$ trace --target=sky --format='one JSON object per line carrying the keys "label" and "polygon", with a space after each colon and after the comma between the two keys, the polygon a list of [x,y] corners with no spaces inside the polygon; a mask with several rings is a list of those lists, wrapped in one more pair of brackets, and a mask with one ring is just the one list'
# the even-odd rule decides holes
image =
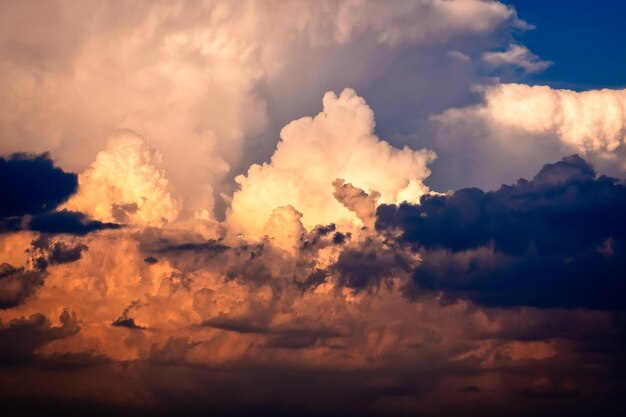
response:
{"label": "sky", "polygon": [[624,416],[626,331],[626,82],[622,2],[431,0],[259,1],[0,1],[0,379],[0,407],[10,415],[257,416],[598,416]]}

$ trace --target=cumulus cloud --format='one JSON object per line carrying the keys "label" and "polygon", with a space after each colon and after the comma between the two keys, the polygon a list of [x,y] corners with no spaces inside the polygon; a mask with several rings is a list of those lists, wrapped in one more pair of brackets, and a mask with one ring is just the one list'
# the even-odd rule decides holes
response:
{"label": "cumulus cloud", "polygon": [[622,181],[603,176],[597,178],[594,168],[576,154],[553,164],[546,164],[531,181],[522,179],[512,186],[503,185],[499,190],[487,192],[474,188],[459,190],[448,196],[423,196],[421,205],[381,206],[378,211],[377,228],[400,233],[400,240],[411,243],[421,250],[422,264],[415,269],[415,286],[408,291],[416,295],[421,291],[440,291],[449,296],[463,296],[488,305],[528,305],[544,307],[577,307],[619,309],[625,307],[620,295],[626,287],[621,272],[625,266],[623,251],[626,240],[623,213],[626,208],[626,188]]}
{"label": "cumulus cloud", "polygon": [[[498,2],[422,0],[384,5],[376,1],[324,2],[278,1],[268,4],[256,1],[234,2],[207,1],[197,5],[181,1],[110,4],[89,1],[77,6],[74,2],[60,1],[41,6],[35,2],[5,3],[1,9],[0,70],[3,75],[0,88],[0,101],[5,111],[0,118],[0,153],[52,150],[63,168],[81,172],[103,147],[112,129],[129,127],[148,139],[163,155],[163,166],[185,204],[187,216],[203,210],[213,213],[213,191],[233,191],[225,177],[241,173],[251,161],[264,159],[275,145],[275,134],[295,106],[306,108],[326,90],[351,85],[371,85],[379,73],[380,61],[390,60],[404,46],[447,42],[462,35],[487,35],[503,25],[520,25],[512,8]],[[271,132],[264,142],[258,142],[265,132]]]}
{"label": "cumulus cloud", "polygon": [[[304,229],[301,214],[292,206],[274,208],[262,231],[265,236],[255,242],[226,235],[211,241],[192,229],[149,227],[127,228],[82,236],[38,236],[23,232],[0,236],[0,261],[16,265],[5,269],[12,278],[33,264],[46,265],[45,279],[19,303],[0,311],[0,337],[18,341],[19,351],[7,346],[3,366],[11,366],[14,381],[38,381],[37,392],[55,400],[75,398],[64,381],[86,387],[80,395],[87,409],[99,403],[102,386],[112,385],[105,401],[128,411],[139,405],[149,413],[173,409],[194,411],[224,410],[245,415],[265,406],[271,415],[281,411],[279,397],[293,410],[312,410],[298,395],[284,399],[283,392],[307,390],[307,398],[327,399],[312,411],[321,415],[338,411],[379,414],[410,409],[411,416],[443,403],[466,404],[468,395],[475,399],[476,415],[484,415],[496,399],[508,410],[523,392],[551,394],[577,391],[572,409],[597,409],[597,398],[607,399],[607,410],[616,405],[606,393],[622,377],[613,364],[624,352],[620,271],[623,265],[624,231],[620,221],[625,199],[623,183],[607,177],[597,177],[592,166],[575,155],[545,166],[530,182],[524,180],[495,192],[465,189],[449,195],[423,195],[419,204],[387,204],[377,207],[377,229],[360,230],[358,239],[330,224]],[[351,204],[372,206],[371,196],[338,180],[328,191]],[[16,396],[22,384],[1,384],[0,396]],[[232,392],[248,386],[251,396],[233,406]],[[207,386],[225,394],[207,400]],[[598,359],[589,370],[588,354]],[[550,380],[535,387],[542,377]]]}
{"label": "cumulus cloud", "polygon": [[371,195],[356,187],[351,184],[346,184],[344,180],[340,179],[336,179],[332,184],[334,188],[333,196],[348,209],[355,213],[365,226],[370,228],[374,226],[375,218],[376,204],[380,194],[376,191],[371,192]]}
{"label": "cumulus cloud", "polygon": [[611,90],[607,89],[578,92],[567,90],[553,89],[547,86],[533,86],[521,84],[502,84],[484,88],[485,103],[476,107],[449,110],[439,118],[444,124],[459,118],[484,118],[486,122],[491,123],[497,128],[507,128],[533,134],[546,134],[557,138],[579,152],[600,152],[609,153],[614,152],[623,144],[626,130],[626,119],[624,115],[626,106],[626,90]]}
{"label": "cumulus cloud", "polygon": [[626,90],[611,90],[607,89],[578,92],[566,90],[557,90],[544,86],[528,86],[520,84],[509,84],[486,90],[486,104],[485,113],[497,123],[534,133],[550,132],[566,143],[584,152],[598,151],[603,152],[614,152],[623,142],[626,129],[625,109],[626,105]]}
{"label": "cumulus cloud", "polygon": [[296,210],[291,206],[284,206],[274,209],[263,229],[263,234],[268,237],[273,244],[283,249],[293,252],[300,246],[300,241],[305,231],[301,222],[302,214]]}
{"label": "cumulus cloud", "polygon": [[180,205],[170,193],[168,181],[159,166],[161,159],[160,153],[149,146],[143,138],[130,131],[121,131],[111,137],[105,150],[99,153],[90,168],[80,175],[78,192],[63,206],[67,209],[81,211],[99,220],[111,222],[134,223],[159,226],[175,220],[179,213]]}
{"label": "cumulus cloud", "polygon": [[291,205],[302,214],[302,224],[309,229],[318,224],[345,223],[349,224],[358,220],[357,216],[337,200],[333,194],[333,182],[339,178],[368,193],[376,192],[380,203],[396,202],[399,198],[412,201],[429,190],[420,182],[430,174],[427,166],[435,157],[434,152],[426,150],[415,151],[409,148],[397,149],[377,137],[374,132],[374,114],[365,101],[350,89],[346,89],[338,96],[331,92],[324,95],[322,112],[314,117],[304,117],[285,126],[281,132],[281,139],[269,163],[251,166],[246,175],[237,177],[240,188],[233,196],[229,220],[232,225],[250,237],[259,237],[263,226],[274,209],[281,206]]}
{"label": "cumulus cloud", "polygon": [[592,90],[579,92],[552,88],[547,86],[533,86],[522,84],[496,84],[477,88],[483,96],[482,103],[468,107],[454,108],[432,117],[436,131],[434,143],[430,145],[446,163],[445,167],[433,164],[433,186],[445,187],[454,189],[475,186],[486,188],[498,188],[501,184],[533,175],[545,161],[556,160],[566,154],[579,153],[605,173],[620,177],[626,172],[626,148],[623,144],[626,132],[626,120],[624,116],[626,90]]}
{"label": "cumulus cloud", "polygon": [[524,71],[528,73],[535,73],[543,71],[553,64],[549,61],[542,60],[523,45],[515,44],[510,44],[507,50],[498,52],[487,52],[483,53],[482,58],[484,62],[493,67],[506,66],[508,65],[521,68]]}

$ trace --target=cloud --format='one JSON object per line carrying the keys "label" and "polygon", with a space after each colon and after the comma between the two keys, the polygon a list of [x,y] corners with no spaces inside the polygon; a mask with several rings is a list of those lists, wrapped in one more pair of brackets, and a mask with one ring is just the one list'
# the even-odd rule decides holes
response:
{"label": "cloud", "polygon": [[[420,125],[426,113],[471,102],[470,83],[492,83],[480,77],[482,53],[512,43],[513,29],[528,29],[511,8],[495,1],[327,2],[205,2],[200,5],[158,1],[132,4],[59,3],[0,5],[0,101],[7,110],[0,115],[0,150],[52,151],[63,170],[81,171],[76,188],[58,202],[3,218],[0,246],[0,401],[13,414],[357,415],[554,414],[621,415],[626,344],[620,272],[625,266],[624,182],[597,174],[591,164],[574,155],[540,169],[535,165],[571,146],[549,131],[505,125],[487,113],[487,104],[453,110],[437,118],[439,131]],[[478,171],[494,183],[525,168],[539,174],[492,192],[474,188],[442,194],[431,192],[424,182],[436,163],[449,179],[454,171],[471,185]],[[513,49],[495,54],[532,69],[541,63],[527,50],[512,59]],[[434,161],[434,152],[416,149],[415,143],[458,157]],[[219,215],[232,201],[224,221]]]}
{"label": "cloud", "polygon": [[379,202],[388,203],[397,201],[399,197],[413,201],[428,190],[421,182],[430,172],[426,165],[436,157],[432,151],[394,148],[374,134],[374,115],[363,99],[352,90],[346,89],[338,96],[331,92],[325,94],[323,101],[323,111],[315,117],[304,117],[285,126],[281,132],[281,139],[269,163],[251,166],[246,175],[237,177],[240,189],[234,193],[228,220],[232,226],[252,238],[258,238],[272,211],[277,207],[290,205],[301,213],[303,226],[309,229],[318,224],[356,224],[358,217],[336,200],[333,194],[333,182],[339,178],[368,193],[375,192],[380,195]]}
{"label": "cloud", "polygon": [[32,258],[32,262],[37,270],[44,270],[50,265],[58,265],[77,261],[81,258],[82,252],[89,248],[82,243],[68,242],[54,238],[46,234],[42,234],[31,242],[31,246],[28,250]]}
{"label": "cloud", "polygon": [[43,284],[43,275],[40,271],[34,270],[26,270],[23,268],[16,268],[11,265],[3,262],[0,266],[0,309],[10,308],[18,305],[22,303],[30,296],[34,294],[38,287]]}
{"label": "cloud", "polygon": [[0,157],[0,196],[2,203],[0,210],[0,218],[30,214],[37,214],[54,209],[77,191],[77,178],[76,174],[64,172],[61,168],[56,167],[48,154],[35,155],[25,154],[14,154],[8,157]]}
{"label": "cloud", "polygon": [[13,366],[31,359],[36,356],[36,350],[42,346],[52,341],[70,336],[77,333],[79,330],[75,315],[63,310],[60,316],[61,326],[55,326],[42,314],[31,315],[30,317],[13,320],[6,325],[0,326],[0,366]]}
{"label": "cloud", "polygon": [[422,291],[442,291],[445,295],[466,297],[479,303],[490,305],[527,305],[545,307],[575,307],[619,309],[625,306],[620,296],[625,284],[621,278],[626,237],[622,214],[626,206],[626,188],[622,182],[605,176],[596,177],[595,170],[579,156],[573,155],[553,164],[546,164],[531,181],[522,179],[512,186],[503,185],[498,191],[485,192],[479,189],[461,189],[447,196],[423,196],[421,205],[381,206],[378,210],[377,229],[400,232],[400,240],[415,245],[424,261],[414,270],[415,286],[408,291],[415,295]]}
{"label": "cloud", "polygon": [[532,53],[529,49],[522,45],[516,44],[510,44],[507,50],[499,52],[487,52],[483,53],[482,58],[484,62],[493,67],[507,66],[508,65],[521,68],[524,71],[528,73],[535,73],[543,71],[553,64],[552,62],[542,60],[536,55]]}
{"label": "cloud", "polygon": [[60,210],[62,211],[43,213],[29,218],[26,230],[55,234],[65,234],[84,235],[98,230],[117,229],[121,227],[120,224],[103,222],[87,218],[83,213],[66,210]]}
{"label": "cloud", "polygon": [[110,138],[106,149],[98,154],[95,161],[88,170],[79,175],[79,190],[63,207],[85,213],[96,219],[107,222],[115,222],[134,223],[159,226],[176,219],[180,209],[180,205],[169,191],[168,182],[163,171],[157,167],[161,160],[161,155],[149,146],[145,140],[132,131],[120,131]]}
{"label": "cloud", "polygon": [[626,172],[626,153],[623,144],[626,131],[626,120],[624,116],[626,90],[591,90],[579,92],[552,88],[547,86],[533,86],[522,84],[495,84],[478,88],[483,96],[482,103],[467,107],[449,109],[431,118],[435,129],[435,143],[430,145],[440,156],[439,161],[446,161],[445,166],[433,164],[433,187],[456,189],[466,187],[498,188],[502,183],[514,181],[518,178],[533,175],[545,161],[556,160],[566,154],[579,153],[607,174],[620,177]]}
{"label": "cloud", "polygon": [[607,89],[578,92],[567,90],[553,89],[547,86],[532,86],[521,84],[500,84],[484,89],[485,104],[477,107],[455,110],[450,110],[440,117],[444,123],[460,117],[482,118],[498,127],[520,130],[530,134],[547,134],[555,137],[579,152],[602,152],[609,153],[617,151],[623,143],[626,130],[626,121],[624,109],[626,105],[626,90],[613,90]]}
{"label": "cloud", "polygon": [[[613,406],[608,394],[592,394],[594,385],[603,390],[613,385],[619,373],[611,364],[623,353],[623,336],[618,311],[578,309],[484,307],[482,299],[467,297],[463,290],[447,287],[452,294],[446,299],[423,286],[413,293],[414,273],[437,262],[437,249],[421,250],[398,234],[367,229],[349,237],[332,224],[302,231],[297,210],[285,207],[276,211],[266,236],[256,243],[230,237],[210,242],[193,230],[170,227],[125,228],[82,236],[52,236],[33,245],[44,250],[46,258],[56,252],[56,243],[63,243],[61,259],[76,259],[48,266],[45,284],[23,303],[0,312],[5,328],[30,316],[56,317],[62,308],[74,312],[81,329],[69,328],[58,338],[39,337],[42,330],[63,328],[60,322],[28,327],[28,337],[37,341],[35,348],[23,349],[24,355],[8,355],[15,384],[0,385],[0,396],[14,398],[19,393],[39,404],[40,395],[53,401],[67,400],[73,407],[77,386],[86,411],[103,402],[130,413],[140,406],[147,414],[186,410],[191,415],[216,410],[245,415],[263,408],[273,415],[284,409],[275,405],[289,403],[288,414],[301,410],[326,415],[341,410],[375,415],[400,414],[409,407],[411,416],[442,404],[466,404],[468,394],[461,388],[474,386],[479,416],[499,398],[505,410],[516,406],[515,398],[542,375],[559,387],[568,379],[582,394],[574,399],[576,408],[583,409],[603,397]],[[593,184],[598,180],[589,165],[573,157],[548,167],[535,179],[538,202],[558,187],[572,189],[572,183]],[[455,266],[463,250],[451,251],[439,265]],[[0,238],[0,256],[7,252],[3,239],[15,247],[18,235]],[[496,291],[485,287],[478,293],[491,298]],[[319,399],[324,406],[311,408],[310,398]],[[307,400],[282,393],[305,392]],[[243,387],[247,388],[244,402],[236,401]],[[35,393],[20,391],[21,387],[37,388]],[[595,362],[584,361],[586,355],[594,355]],[[286,251],[281,237],[292,245]],[[610,251],[605,247],[599,255],[605,257]],[[619,255],[616,238],[612,250]],[[207,392],[220,394],[207,400]],[[154,255],[158,262],[144,261]],[[425,201],[446,197],[428,196]],[[83,244],[89,249],[71,249]],[[29,254],[38,257],[38,248]]]}
{"label": "cloud", "polygon": [[263,160],[275,146],[276,132],[291,114],[304,114],[324,91],[349,85],[373,85],[379,77],[381,62],[394,62],[405,47],[450,42],[462,36],[487,36],[503,27],[520,25],[513,8],[498,2],[421,0],[383,5],[376,1],[272,2],[271,8],[259,1],[234,2],[207,1],[193,6],[184,1],[158,1],[141,4],[104,4],[89,1],[78,7],[72,2],[60,1],[41,6],[31,2],[1,5],[0,71],[4,75],[0,84],[0,102],[6,110],[0,118],[0,153],[52,150],[64,169],[82,171],[105,145],[109,133],[117,128],[130,128],[148,139],[163,155],[163,167],[184,204],[183,216],[190,217],[203,210],[213,214],[214,191],[232,193],[231,178],[245,170],[250,162]]}
{"label": "cloud", "polygon": [[351,211],[355,213],[365,226],[370,228],[374,227],[375,219],[376,203],[380,195],[377,191],[372,191],[370,195],[351,184],[346,184],[344,180],[340,179],[336,179],[332,184],[334,188],[333,196],[342,204]]}

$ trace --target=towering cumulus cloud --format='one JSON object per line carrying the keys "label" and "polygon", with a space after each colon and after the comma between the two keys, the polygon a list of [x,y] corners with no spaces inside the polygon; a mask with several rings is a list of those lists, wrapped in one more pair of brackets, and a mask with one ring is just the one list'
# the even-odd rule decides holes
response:
{"label": "towering cumulus cloud", "polygon": [[79,176],[79,192],[65,205],[68,209],[82,211],[99,220],[157,225],[162,225],[177,218],[180,206],[171,194],[163,171],[158,168],[161,158],[160,153],[150,147],[144,139],[130,131],[120,131],[110,137],[106,149],[98,154],[92,166]]}
{"label": "towering cumulus cloud", "polygon": [[350,89],[346,89],[338,96],[331,92],[324,95],[322,112],[313,118],[307,117],[294,121],[283,128],[280,141],[270,163],[250,167],[247,174],[236,179],[241,189],[234,193],[229,221],[247,236],[257,238],[261,236],[262,229],[274,209],[289,204],[302,213],[302,223],[309,229],[317,224],[338,223],[351,223],[359,220],[357,216],[335,198],[333,182],[337,179],[348,182],[364,192],[378,194],[380,203],[391,203],[401,199],[414,202],[429,189],[420,182],[430,174],[426,165],[435,158],[435,153],[425,150],[397,149],[377,137],[374,132],[374,114],[365,101]]}
{"label": "towering cumulus cloud", "polygon": [[112,129],[129,127],[143,136],[163,154],[163,167],[183,200],[187,217],[203,210],[213,213],[213,191],[232,193],[227,177],[245,172],[249,163],[266,157],[275,146],[276,133],[285,122],[309,109],[309,105],[328,89],[371,84],[380,72],[379,60],[391,60],[404,46],[446,42],[462,35],[480,36],[516,19],[514,9],[497,2],[424,0],[384,4],[377,1],[202,1],[101,2],[89,0],[78,6],[72,1],[61,0],[41,4],[35,1],[0,4],[0,27],[4,28],[0,46],[0,101],[4,110],[0,116],[0,153],[53,151],[62,168],[81,172],[103,148]]}

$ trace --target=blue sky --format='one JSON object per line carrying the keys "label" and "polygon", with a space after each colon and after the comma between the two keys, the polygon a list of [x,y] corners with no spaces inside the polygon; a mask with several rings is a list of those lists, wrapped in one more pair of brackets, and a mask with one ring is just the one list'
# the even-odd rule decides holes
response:
{"label": "blue sky", "polygon": [[530,77],[534,84],[547,84],[554,87],[581,90],[593,88],[624,88],[626,84],[624,69],[626,65],[626,49],[623,44],[626,39],[626,26],[624,20],[626,16],[626,2],[618,0],[587,1],[583,0],[551,0],[547,1],[529,0],[512,2],[518,12],[520,18],[536,26],[534,30],[527,31],[518,38],[532,51],[543,59],[553,61],[553,65],[544,72]]}

